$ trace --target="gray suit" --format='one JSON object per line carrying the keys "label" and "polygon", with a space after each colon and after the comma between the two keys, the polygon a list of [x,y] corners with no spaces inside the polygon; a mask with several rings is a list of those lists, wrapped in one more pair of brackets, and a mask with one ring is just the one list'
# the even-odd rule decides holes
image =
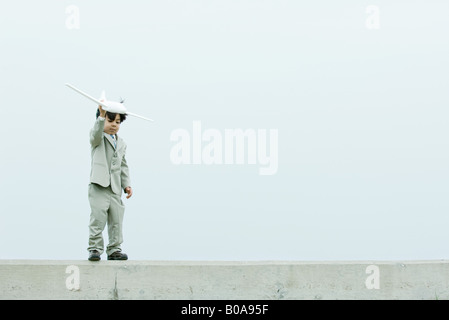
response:
{"label": "gray suit", "polygon": [[121,250],[120,246],[123,241],[122,232],[122,226],[125,207],[121,199],[122,190],[130,185],[129,172],[128,166],[125,158],[126,148],[125,142],[117,134],[116,145],[114,147],[114,142],[110,135],[104,133],[104,129],[105,119],[98,117],[90,133],[91,153],[91,164],[90,183],[88,193],[89,202],[91,207],[91,211],[89,227],[89,245],[88,250],[98,250],[101,254],[104,250],[104,243],[102,234],[107,222],[108,228],[109,243],[106,250],[108,255]]}
{"label": "gray suit", "polygon": [[109,135],[103,132],[105,120],[98,117],[90,133],[91,155],[91,167],[90,182],[105,187],[111,186],[112,191],[116,194],[121,195],[123,189],[130,186],[129,171],[125,157],[126,149],[126,145],[122,138],[117,135],[117,146],[115,149],[113,140]]}

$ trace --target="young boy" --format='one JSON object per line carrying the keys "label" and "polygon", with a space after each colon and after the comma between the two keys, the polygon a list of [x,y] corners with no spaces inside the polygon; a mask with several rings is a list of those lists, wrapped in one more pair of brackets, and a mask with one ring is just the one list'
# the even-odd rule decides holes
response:
{"label": "young boy", "polygon": [[122,226],[124,211],[125,207],[121,199],[122,189],[125,191],[127,199],[131,197],[133,192],[130,185],[129,170],[125,157],[126,149],[126,144],[117,134],[120,128],[121,123],[126,119],[126,114],[118,114],[107,112],[99,105],[96,116],[96,122],[90,132],[91,156],[91,166],[90,183],[88,189],[88,196],[91,209],[89,228],[89,244],[88,248],[89,254],[88,260],[93,261],[99,261],[104,250],[104,243],[102,233],[107,222],[108,230],[109,243],[106,250],[108,260],[128,260],[127,254],[121,252],[122,234]]}

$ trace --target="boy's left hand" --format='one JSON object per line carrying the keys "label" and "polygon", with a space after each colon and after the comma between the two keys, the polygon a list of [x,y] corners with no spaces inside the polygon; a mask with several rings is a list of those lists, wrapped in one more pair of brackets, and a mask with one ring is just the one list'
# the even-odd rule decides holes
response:
{"label": "boy's left hand", "polygon": [[127,195],[126,198],[129,199],[132,195],[133,194],[132,190],[133,189],[129,186],[124,189],[124,190]]}

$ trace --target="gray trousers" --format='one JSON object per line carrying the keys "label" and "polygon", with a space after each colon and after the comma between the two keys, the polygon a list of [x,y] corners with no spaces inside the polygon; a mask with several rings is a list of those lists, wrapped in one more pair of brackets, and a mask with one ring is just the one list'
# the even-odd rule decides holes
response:
{"label": "gray trousers", "polygon": [[124,206],[120,196],[113,192],[110,186],[106,188],[96,184],[92,183],[88,185],[88,196],[91,209],[89,228],[89,242],[88,251],[93,250],[98,250],[101,255],[104,251],[104,242],[102,234],[107,222],[108,226],[108,233],[109,243],[106,249],[107,255],[111,255],[114,252],[121,251],[121,245],[123,241],[122,230],[123,219],[125,207]]}

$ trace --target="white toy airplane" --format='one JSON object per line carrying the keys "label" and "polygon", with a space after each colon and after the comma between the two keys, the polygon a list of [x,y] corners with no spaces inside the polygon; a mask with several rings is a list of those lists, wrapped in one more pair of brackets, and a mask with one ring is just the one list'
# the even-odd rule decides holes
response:
{"label": "white toy airplane", "polygon": [[154,120],[135,114],[128,111],[127,110],[123,103],[119,102],[111,101],[107,101],[105,97],[105,93],[103,90],[100,100],[98,100],[89,95],[85,93],[68,83],[65,85],[77,92],[96,103],[98,104],[96,105],[101,105],[104,110],[109,112],[116,113],[125,114],[137,117],[150,121],[154,121]]}

